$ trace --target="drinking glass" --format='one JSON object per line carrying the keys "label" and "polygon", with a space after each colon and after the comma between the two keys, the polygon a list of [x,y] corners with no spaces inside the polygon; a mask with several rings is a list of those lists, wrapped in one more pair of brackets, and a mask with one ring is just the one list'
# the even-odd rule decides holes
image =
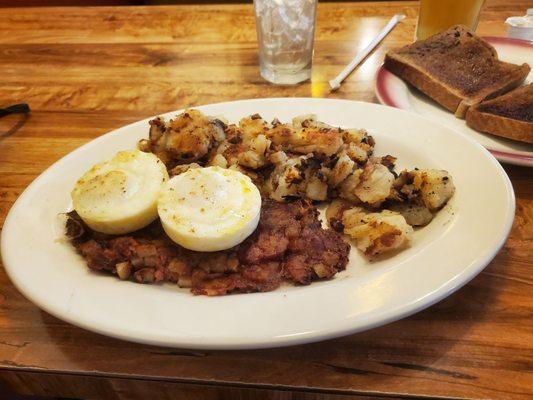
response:
{"label": "drinking glass", "polygon": [[259,54],[261,76],[268,81],[277,84],[295,84],[309,79],[311,75],[316,9],[317,0],[254,0],[254,6]]}
{"label": "drinking glass", "polygon": [[420,0],[420,7],[417,30],[417,39],[421,40],[440,32],[444,31],[454,25],[460,24],[465,25],[473,31],[476,29],[480,12],[483,6],[484,0]]}

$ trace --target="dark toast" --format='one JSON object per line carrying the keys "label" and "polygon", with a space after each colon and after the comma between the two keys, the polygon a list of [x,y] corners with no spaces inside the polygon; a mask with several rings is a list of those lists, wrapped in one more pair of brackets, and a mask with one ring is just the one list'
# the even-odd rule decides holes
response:
{"label": "dark toast", "polygon": [[390,51],[386,55],[384,64],[385,68],[411,84],[460,118],[464,118],[468,107],[479,103],[484,100],[496,97],[520,85],[531,70],[528,64],[517,65],[500,61],[494,48],[489,44],[469,31],[467,27],[459,25],[453,27],[448,30],[399,49]]}
{"label": "dark toast", "polygon": [[533,143],[533,83],[519,88],[497,98],[483,102],[469,109],[466,116],[466,121],[467,125],[476,130],[524,142]]}

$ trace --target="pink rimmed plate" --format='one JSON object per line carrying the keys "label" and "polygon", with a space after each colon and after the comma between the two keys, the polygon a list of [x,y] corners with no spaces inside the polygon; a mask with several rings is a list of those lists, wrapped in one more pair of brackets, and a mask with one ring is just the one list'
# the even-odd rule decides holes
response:
{"label": "pink rimmed plate", "polygon": [[[432,119],[469,136],[489,150],[499,161],[512,164],[533,167],[533,145],[478,132],[467,126],[464,120],[456,118],[453,114],[381,66],[377,71],[375,89],[378,100],[382,104],[411,111]],[[495,47],[501,60],[518,64],[533,61],[533,43],[521,40],[499,37],[484,37],[485,40]],[[533,82],[533,71],[526,79],[526,83]]]}

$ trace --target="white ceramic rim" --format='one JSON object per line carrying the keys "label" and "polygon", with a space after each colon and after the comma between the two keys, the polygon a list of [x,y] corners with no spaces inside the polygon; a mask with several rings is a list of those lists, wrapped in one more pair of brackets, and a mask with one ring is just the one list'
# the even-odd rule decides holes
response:
{"label": "white ceramic rim", "polygon": [[[465,145],[474,146],[488,165],[493,167],[505,191],[506,209],[496,211],[501,213],[503,224],[502,229],[497,238],[456,275],[432,290],[406,303],[398,304],[358,320],[348,315],[334,326],[288,335],[274,336],[265,336],[250,338],[243,336],[216,338],[210,337],[206,343],[206,338],[198,337],[171,337],[156,334],[148,335],[125,326],[123,330],[112,329],[95,319],[88,319],[78,315],[67,315],[41,296],[36,296],[31,284],[20,279],[17,262],[17,254],[10,249],[11,242],[10,233],[16,223],[16,215],[24,210],[20,209],[21,199],[43,181],[52,169],[61,168],[89,148],[109,139],[136,124],[147,123],[146,119],[111,132],[84,145],[62,158],[32,182],[11,209],[5,221],[1,241],[1,249],[5,268],[13,283],[24,296],[45,311],[65,321],[88,330],[125,340],[161,346],[209,349],[244,349],[278,347],[313,342],[346,335],[373,328],[406,317],[430,306],[451,294],[475,277],[490,261],[502,247],[510,231],[514,217],[515,205],[514,194],[511,183],[502,167],[490,153],[468,136],[444,127],[448,131],[464,140]],[[387,109],[386,113],[398,114],[399,118],[407,116],[405,111],[368,103],[364,103],[345,100],[294,98],[255,99],[206,105],[197,108],[213,108],[229,106],[237,107],[250,102],[258,106],[257,112],[261,112],[261,105],[272,103],[298,104],[300,102],[307,104],[317,103],[318,110],[323,102],[342,107],[358,107],[372,109],[382,108]],[[436,125],[432,120],[409,113],[408,118]],[[243,301],[251,300],[250,296],[265,295],[275,296],[276,292],[240,295]],[[166,113],[170,115],[180,111]]]}

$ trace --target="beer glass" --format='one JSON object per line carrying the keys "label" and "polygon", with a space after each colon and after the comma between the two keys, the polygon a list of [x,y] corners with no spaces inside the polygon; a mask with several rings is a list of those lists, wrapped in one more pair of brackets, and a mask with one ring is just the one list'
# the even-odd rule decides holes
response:
{"label": "beer glass", "polygon": [[460,24],[465,25],[473,31],[476,29],[480,12],[483,6],[484,0],[420,0],[420,6],[416,38],[421,40],[440,32],[444,31],[454,25]]}

